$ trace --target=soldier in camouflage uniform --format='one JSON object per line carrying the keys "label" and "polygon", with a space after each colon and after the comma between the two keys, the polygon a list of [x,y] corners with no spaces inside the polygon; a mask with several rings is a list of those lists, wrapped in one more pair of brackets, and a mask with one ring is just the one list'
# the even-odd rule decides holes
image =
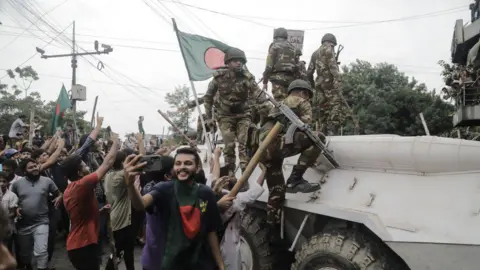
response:
{"label": "soldier in camouflage uniform", "polygon": [[301,60],[300,61],[300,56],[302,56],[302,52],[300,49],[296,49],[296,61],[298,68],[297,79],[308,81],[306,66],[306,62]]}
{"label": "soldier in camouflage uniform", "polygon": [[288,86],[295,78],[298,71],[295,55],[295,48],[287,39],[288,37],[286,28],[279,28],[274,31],[274,42],[270,45],[268,55],[267,57],[265,70],[263,74],[263,90],[267,90],[268,81],[270,80],[272,87],[272,93],[274,98],[279,102],[283,100],[287,95],[287,90]]}
{"label": "soldier in camouflage uniform", "polygon": [[[326,131],[328,135],[338,134],[341,127],[344,121],[346,113],[342,100],[341,91],[341,78],[335,54],[334,48],[337,44],[336,38],[333,34],[327,33],[322,37],[322,45],[312,55],[307,72],[308,79],[315,88],[315,98],[313,104],[315,121],[319,120],[322,127]],[[315,82],[313,76],[316,70],[317,76]]]}
{"label": "soldier in camouflage uniform", "polygon": [[[268,121],[260,128],[260,141],[264,140],[277,121],[282,122],[283,128],[280,136],[269,145],[261,161],[267,167],[266,178],[269,189],[269,199],[267,205],[267,222],[277,228],[280,221],[280,216],[285,198],[285,192],[294,193],[300,192],[304,193],[308,193],[316,191],[320,189],[320,184],[312,184],[302,178],[308,167],[313,165],[320,154],[321,150],[313,144],[306,134],[300,131],[295,132],[292,144],[285,145],[283,136],[291,123],[277,108],[272,108],[268,117]],[[312,109],[310,101],[313,95],[313,91],[311,85],[306,81],[298,79],[290,84],[288,88],[288,96],[283,100],[283,104],[287,105],[304,123],[310,124],[312,119]],[[293,168],[292,172],[285,185],[282,167],[284,158],[300,154],[297,164]]]}
{"label": "soldier in camouflage uniform", "polygon": [[237,139],[239,147],[240,168],[244,171],[249,160],[246,151],[247,134],[251,121],[251,114],[252,110],[251,106],[255,103],[265,103],[265,97],[256,98],[261,91],[255,81],[255,77],[242,66],[247,62],[244,51],[235,48],[230,48],[225,55],[225,60],[226,68],[216,70],[212,80],[209,84],[208,89],[204,97],[204,102],[207,118],[212,120],[212,106],[214,101],[214,97],[218,92],[218,97],[215,103],[216,111],[216,115],[225,145],[224,150],[224,159],[230,174],[234,174],[236,161],[235,148],[235,140]]}

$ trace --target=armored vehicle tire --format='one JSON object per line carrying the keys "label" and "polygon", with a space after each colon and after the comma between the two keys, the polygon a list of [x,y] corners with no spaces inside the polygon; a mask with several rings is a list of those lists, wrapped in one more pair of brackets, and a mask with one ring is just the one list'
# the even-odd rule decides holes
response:
{"label": "armored vehicle tire", "polygon": [[390,250],[384,250],[384,252],[375,244],[375,240],[370,240],[361,233],[346,229],[345,230],[333,229],[328,231],[320,233],[311,237],[295,255],[295,262],[292,266],[291,270],[354,270],[358,269],[371,270],[384,270],[405,269],[393,261],[389,254]]}
{"label": "armored vehicle tire", "polygon": [[247,208],[242,214],[242,219],[240,231],[240,244],[241,242],[240,250],[242,258],[242,269],[255,270],[267,270],[274,269],[275,253],[269,243],[268,228],[265,223],[266,219],[266,215],[263,211],[252,208]]}

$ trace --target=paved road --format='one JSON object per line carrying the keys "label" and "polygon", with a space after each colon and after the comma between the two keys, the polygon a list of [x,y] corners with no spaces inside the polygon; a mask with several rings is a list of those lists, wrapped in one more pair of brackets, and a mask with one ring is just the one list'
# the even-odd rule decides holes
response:
{"label": "paved road", "polygon": [[[75,270],[68,259],[67,253],[66,251],[65,244],[59,241],[60,242],[57,242],[55,251],[54,255],[54,259],[56,270]],[[141,270],[142,268],[140,263],[141,247],[136,247],[135,252],[135,269],[137,270]],[[125,270],[125,266],[123,262],[119,265],[119,270]],[[107,249],[109,248],[105,248],[105,253],[108,254],[104,256],[107,256],[109,253]],[[106,261],[106,259],[103,260]]]}

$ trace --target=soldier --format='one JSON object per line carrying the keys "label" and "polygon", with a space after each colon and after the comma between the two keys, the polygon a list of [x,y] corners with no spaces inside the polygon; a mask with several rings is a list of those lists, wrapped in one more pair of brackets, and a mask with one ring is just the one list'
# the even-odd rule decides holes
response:
{"label": "soldier", "polygon": [[302,56],[302,52],[301,50],[297,48],[296,51],[296,55],[295,53],[296,59],[295,57],[297,65],[298,66],[297,79],[301,79],[307,81],[308,81],[306,66],[306,62],[301,60],[300,61],[300,56]]}
{"label": "soldier", "polygon": [[[308,193],[316,191],[320,189],[320,184],[312,184],[305,180],[303,176],[308,167],[312,166],[322,151],[312,143],[306,134],[297,130],[294,134],[294,144],[284,145],[284,137],[279,137],[270,144],[261,161],[267,168],[266,175],[267,184],[270,192],[267,209],[267,223],[277,230],[280,220],[280,215],[285,197],[285,191],[291,193],[298,193],[296,192]],[[310,124],[312,119],[312,108],[309,100],[313,95],[312,86],[306,81],[298,79],[290,84],[288,88],[288,95],[282,103],[286,105],[306,124]],[[273,108],[270,112],[267,122],[261,127],[259,137],[262,142],[278,120],[281,122],[284,128],[281,134],[284,135],[286,130],[290,124],[288,120],[277,108]],[[301,153],[297,163],[293,168],[292,172],[285,185],[282,169],[283,159]]]}
{"label": "soldier", "polygon": [[212,120],[212,106],[214,102],[214,97],[217,92],[219,97],[215,98],[216,115],[220,130],[222,134],[225,145],[224,150],[224,159],[230,175],[234,175],[236,161],[235,148],[235,140],[238,139],[239,147],[240,168],[244,171],[249,160],[246,151],[247,134],[251,121],[251,105],[258,103],[260,104],[265,102],[265,98],[257,98],[261,91],[255,81],[255,77],[242,66],[247,62],[245,54],[242,50],[235,48],[230,48],[225,55],[225,63],[228,67],[217,70],[213,75],[213,78],[204,97],[204,102],[207,119]]}
{"label": "soldier", "polygon": [[[338,134],[340,128],[344,121],[345,116],[345,112],[342,101],[341,84],[341,78],[335,54],[334,48],[337,44],[336,37],[330,33],[326,33],[322,39],[322,45],[312,55],[307,72],[308,79],[315,88],[315,98],[313,104],[315,121],[320,121],[323,130],[325,128],[328,135]],[[317,76],[314,82],[313,75],[316,70]],[[320,96],[323,96],[323,100],[320,102]]]}
{"label": "soldier", "polygon": [[268,80],[270,80],[272,87],[272,93],[274,98],[279,102],[283,100],[287,95],[287,90],[288,86],[295,78],[298,69],[295,57],[295,48],[287,39],[287,30],[284,28],[277,28],[274,33],[274,42],[270,45],[265,68],[263,75],[263,90],[267,91]]}

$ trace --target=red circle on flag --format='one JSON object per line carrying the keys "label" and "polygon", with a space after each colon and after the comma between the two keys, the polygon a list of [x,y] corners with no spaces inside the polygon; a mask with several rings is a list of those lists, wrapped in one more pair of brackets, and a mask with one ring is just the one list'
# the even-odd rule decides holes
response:
{"label": "red circle on flag", "polygon": [[224,66],[224,61],[225,53],[219,49],[214,47],[209,47],[205,52],[204,56],[205,64],[211,69],[216,69],[220,67]]}

